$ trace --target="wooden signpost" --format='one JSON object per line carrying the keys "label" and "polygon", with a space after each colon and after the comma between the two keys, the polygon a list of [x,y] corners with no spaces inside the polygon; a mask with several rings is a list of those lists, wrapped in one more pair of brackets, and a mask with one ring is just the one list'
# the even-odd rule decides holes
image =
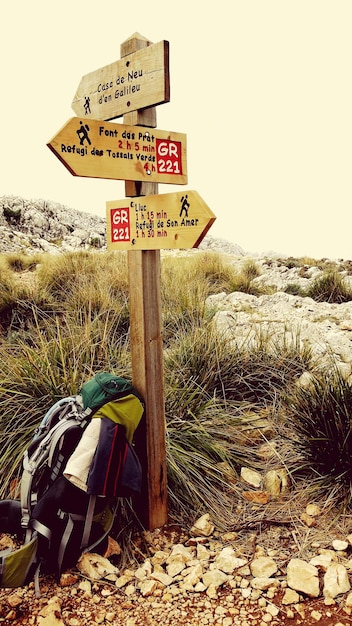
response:
{"label": "wooden signpost", "polygon": [[187,184],[186,138],[184,134],[150,128],[131,126],[94,120],[85,120],[79,117],[69,119],[47,145],[71,173],[76,176],[98,178],[185,184]]}
{"label": "wooden signpost", "polygon": [[133,55],[129,53],[127,57],[106,66],[83,76],[73,100],[72,107],[76,115],[99,120],[110,120],[130,112],[166,102],[170,100],[169,73],[169,45],[166,40],[152,45],[144,38],[137,34],[130,39]]}
{"label": "wooden signpost", "polygon": [[107,202],[107,245],[109,249],[122,250],[148,250],[181,248],[186,249],[197,247],[204,237],[215,220],[215,216],[196,191],[181,192],[161,195],[153,195],[134,198],[129,201],[123,200]]}
{"label": "wooden signpost", "polygon": [[[169,46],[166,40],[154,45],[136,32],[121,45],[121,60],[83,76],[71,105],[78,116],[69,120],[47,145],[73,175],[99,178],[124,179],[127,199],[107,202],[107,244],[114,250],[127,250],[129,279],[131,360],[133,383],[145,400],[146,412],[144,449],[140,450],[147,467],[147,474],[138,513],[145,526],[151,530],[164,525],[167,521],[166,429],[165,416],[161,300],[160,272],[160,250],[168,248],[188,248],[197,247],[216,218],[196,191],[158,195],[158,183],[187,184],[186,136],[182,134],[157,130],[155,105],[169,101]],[[124,114],[123,125],[107,122]]]}

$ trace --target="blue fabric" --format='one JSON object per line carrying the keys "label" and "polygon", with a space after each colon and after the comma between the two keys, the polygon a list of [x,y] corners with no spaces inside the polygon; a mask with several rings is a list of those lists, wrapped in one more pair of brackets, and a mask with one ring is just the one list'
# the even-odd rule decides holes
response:
{"label": "blue fabric", "polygon": [[121,424],[117,424],[106,418],[101,418],[101,426],[98,444],[89,473],[87,483],[87,493],[91,495],[109,496],[126,496],[141,493],[142,471],[140,463],[132,447],[128,442],[125,435],[125,429]]}

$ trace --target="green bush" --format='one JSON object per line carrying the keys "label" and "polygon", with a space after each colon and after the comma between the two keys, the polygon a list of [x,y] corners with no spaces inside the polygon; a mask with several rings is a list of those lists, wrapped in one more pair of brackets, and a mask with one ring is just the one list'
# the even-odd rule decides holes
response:
{"label": "green bush", "polygon": [[338,499],[345,499],[349,500],[352,493],[352,434],[351,423],[352,385],[344,379],[336,368],[331,374],[312,376],[310,383],[307,387],[296,387],[293,392],[285,397],[285,403],[288,423],[290,424],[291,435],[294,447],[299,456],[296,469],[298,474],[320,477],[325,490],[336,492]]}
{"label": "green bush", "polygon": [[318,302],[344,303],[352,300],[352,292],[346,285],[343,278],[339,272],[335,270],[330,270],[323,273],[323,275],[315,280],[311,286],[307,288],[306,295]]}
{"label": "green bush", "polygon": [[[288,414],[285,437],[289,428],[293,448],[299,452],[287,460],[287,470],[325,477],[327,488],[336,483],[348,490],[350,483],[349,459],[351,450],[348,416],[351,389],[339,379],[317,379],[311,391],[304,391],[293,384],[303,372],[311,370],[310,351],[302,348],[298,337],[289,343],[261,333],[255,342],[244,337],[241,346],[228,335],[221,335],[212,322],[214,311],[205,306],[208,294],[238,290],[254,292],[252,281],[260,273],[253,260],[245,260],[240,273],[236,271],[227,257],[211,253],[197,253],[183,257],[164,257],[161,272],[161,289],[163,320],[166,439],[170,518],[191,520],[198,514],[210,511],[215,522],[223,528],[231,526],[240,494],[238,476],[241,466],[253,466],[260,463],[250,437],[258,418],[268,415],[279,433]],[[47,410],[58,398],[77,392],[83,382],[99,370],[109,370],[131,378],[131,361],[129,337],[129,289],[135,285],[129,285],[126,254],[95,252],[69,253],[58,257],[44,256],[30,274],[30,284],[18,282],[18,270],[27,272],[31,265],[19,267],[17,262],[0,261],[0,321],[3,331],[0,341],[0,459],[1,497],[7,497],[11,480],[18,475],[24,448]],[[325,458],[332,449],[334,462]]]}

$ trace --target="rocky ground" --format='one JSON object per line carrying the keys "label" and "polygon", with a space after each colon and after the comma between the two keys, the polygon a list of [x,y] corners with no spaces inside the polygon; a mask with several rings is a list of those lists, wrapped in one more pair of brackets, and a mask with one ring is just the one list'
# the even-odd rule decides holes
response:
{"label": "rocky ground", "polygon": [[[267,538],[260,533],[251,532],[247,538],[254,548],[253,554],[243,554],[239,546],[245,539],[232,534],[192,537],[177,528],[169,528],[149,535],[150,556],[139,564],[122,572],[108,560],[94,555],[87,555],[77,569],[64,574],[59,584],[48,578],[41,580],[41,598],[36,598],[32,583],[28,588],[2,591],[0,595],[0,621],[4,624],[55,626],[81,626],[85,624],[112,624],[131,626],[162,624],[176,626],[210,625],[227,626],[263,626],[268,623],[274,626],[292,624],[342,626],[352,623],[350,594],[346,592],[334,598],[320,596],[312,597],[288,587],[288,563],[299,560],[291,556],[297,549],[288,527],[276,527],[274,536],[271,528]],[[331,557],[331,564],[347,558],[350,545],[344,550],[336,550],[331,546],[323,554]],[[326,576],[326,565],[312,566],[313,578],[322,579]],[[259,537],[274,546],[269,549],[257,543]]]}
{"label": "rocky ground", "polygon": [[216,530],[207,514],[196,520],[194,526],[186,530],[175,524],[150,532],[137,532],[134,537],[134,556],[126,565],[117,542],[111,540],[108,553],[103,557],[93,554],[83,555],[76,568],[64,573],[59,582],[47,577],[40,577],[40,598],[36,597],[33,582],[25,588],[0,590],[0,622],[7,625],[73,626],[114,624],[124,626],[159,625],[161,621],[166,626],[262,626],[295,625],[346,626],[352,623],[352,536],[349,532],[351,523],[347,517],[338,527],[331,524],[331,510],[328,517],[324,513],[324,505],[311,504],[302,509],[300,502],[295,510],[282,498],[266,506],[256,505],[256,513],[250,518],[246,512],[244,521],[234,524],[233,530],[226,532]]}

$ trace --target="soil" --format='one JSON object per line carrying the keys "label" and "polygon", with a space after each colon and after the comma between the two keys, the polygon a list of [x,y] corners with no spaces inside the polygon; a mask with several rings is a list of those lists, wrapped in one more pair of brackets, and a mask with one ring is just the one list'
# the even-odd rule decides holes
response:
{"label": "soil", "polygon": [[[115,584],[107,581],[88,581],[78,570],[74,569],[62,576],[60,584],[50,577],[40,577],[40,598],[36,598],[33,582],[21,589],[4,589],[0,591],[0,624],[26,626],[89,626],[113,624],[119,626],[174,626],[266,626],[293,626],[297,625],[342,626],[352,625],[352,611],[346,605],[346,595],[336,598],[330,606],[325,604],[323,596],[315,599],[301,597],[299,603],[294,605],[281,604],[285,589],[281,588],[271,596],[264,591],[260,601],[243,597],[241,588],[232,586],[228,583],[220,588],[215,598],[208,597],[206,593],[181,593],[170,599],[161,589],[146,597],[136,594],[128,595],[125,590],[116,588]],[[319,526],[313,529],[305,529],[306,538],[311,534],[311,541],[303,541],[303,529],[293,531],[292,526],[273,521],[262,526],[253,524],[238,531],[235,543],[244,555],[250,556],[258,545],[277,554],[276,559],[283,574],[290,558],[297,556],[309,558],[312,544],[328,546],[333,537],[346,535],[345,528],[328,528],[322,520]],[[188,532],[174,525],[148,535],[149,546],[165,549],[175,543],[184,542]],[[135,541],[137,552],[145,539],[143,535],[143,541]],[[137,569],[138,561],[129,565],[129,569]],[[222,536],[218,532],[219,544]]]}
{"label": "soil", "polygon": [[[137,603],[124,599],[119,592],[114,592],[110,595],[100,596],[104,592],[109,595],[111,589],[107,586],[96,588],[92,596],[86,597],[81,594],[72,595],[68,588],[60,588],[52,581],[46,580],[42,587],[42,599],[36,600],[33,596],[33,591],[29,589],[18,605],[12,608],[6,600],[10,595],[7,591],[2,593],[1,602],[0,622],[5,625],[28,626],[26,625],[57,626],[93,626],[97,624],[111,624],[120,626],[161,626],[159,624],[175,626],[202,626],[206,624],[218,626],[228,625],[245,626],[264,626],[265,624],[287,626],[346,626],[352,624],[352,616],[347,616],[340,604],[330,607],[326,607],[323,600],[306,600],[298,609],[294,609],[292,618],[287,608],[281,606],[278,617],[263,621],[268,614],[255,603],[238,602],[233,604],[232,613],[226,608],[217,615],[216,610],[228,605],[229,590],[225,588],[221,590],[216,601],[205,601],[201,594],[189,599],[188,603],[179,601],[169,604],[154,598],[152,605],[148,602]],[[48,606],[48,600],[58,598],[60,602],[60,610],[44,611]],[[273,606],[280,606],[281,594],[273,602]]]}

